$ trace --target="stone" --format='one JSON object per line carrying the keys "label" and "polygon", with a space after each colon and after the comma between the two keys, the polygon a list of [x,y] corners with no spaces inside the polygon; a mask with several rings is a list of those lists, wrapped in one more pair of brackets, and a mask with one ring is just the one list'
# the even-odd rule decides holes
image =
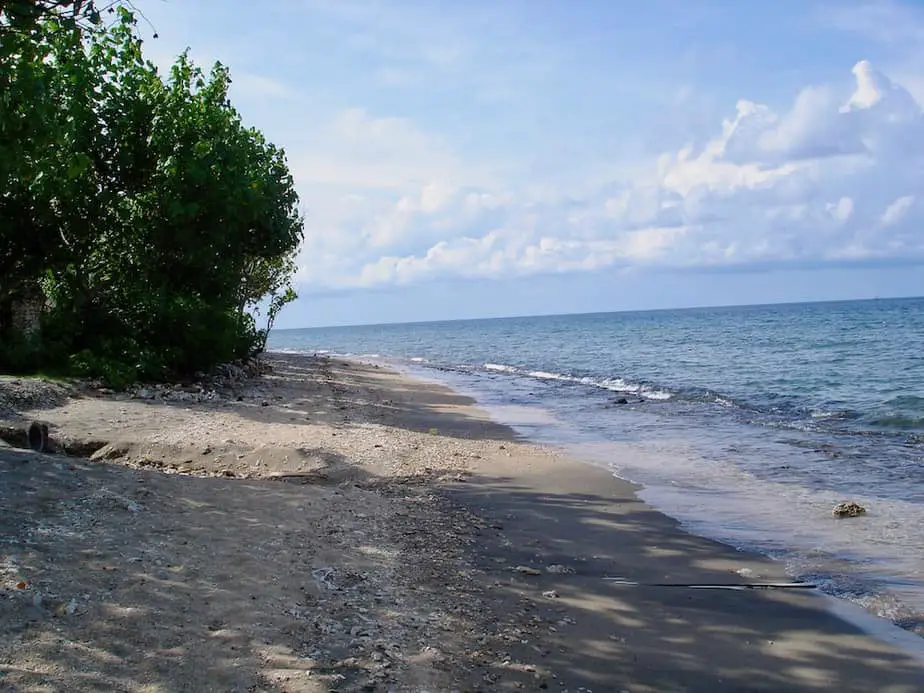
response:
{"label": "stone", "polygon": [[521,566],[517,566],[513,569],[515,573],[516,572],[527,575],[531,575],[535,576],[537,575],[541,575],[541,571],[527,566],[519,565]]}
{"label": "stone", "polygon": [[573,568],[557,564],[552,564],[546,567],[546,572],[553,574],[572,574],[576,572]]}
{"label": "stone", "polygon": [[89,458],[93,461],[101,461],[119,459],[124,457],[128,454],[129,450],[127,446],[109,443],[94,451]]}
{"label": "stone", "polygon": [[846,501],[836,504],[832,510],[832,514],[836,517],[840,518],[849,517],[856,517],[867,512],[866,508],[854,501]]}

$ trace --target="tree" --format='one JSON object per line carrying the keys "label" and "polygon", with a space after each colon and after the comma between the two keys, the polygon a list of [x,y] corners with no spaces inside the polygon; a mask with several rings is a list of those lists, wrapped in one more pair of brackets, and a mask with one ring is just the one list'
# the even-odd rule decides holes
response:
{"label": "tree", "polygon": [[245,127],[229,100],[230,72],[218,63],[207,76],[183,53],[165,80],[143,55],[132,12],[119,8],[113,27],[68,28],[55,19],[37,23],[38,29],[1,58],[0,78],[14,88],[0,97],[0,133],[11,133],[11,157],[0,168],[0,213],[0,250],[7,250],[0,288],[39,282],[53,304],[42,340],[55,345],[51,359],[66,353],[70,366],[87,373],[107,372],[116,379],[161,377],[208,368],[217,362],[246,356],[265,347],[265,331],[257,329],[250,311],[269,295],[269,327],[281,307],[295,296],[288,285],[303,232],[294,185],[283,151],[265,140],[260,131]]}
{"label": "tree", "polygon": [[80,29],[100,25],[104,13],[114,13],[118,6],[132,4],[124,0],[115,0],[100,2],[93,0],[0,0],[0,37],[15,32],[27,33],[40,30],[43,23],[53,20],[71,28]]}

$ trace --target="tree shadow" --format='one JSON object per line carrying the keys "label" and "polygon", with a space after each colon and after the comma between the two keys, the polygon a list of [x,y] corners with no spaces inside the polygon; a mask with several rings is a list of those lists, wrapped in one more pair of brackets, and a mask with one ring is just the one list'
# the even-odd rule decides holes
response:
{"label": "tree shadow", "polygon": [[[348,632],[379,616],[372,603],[365,616],[343,605],[366,603],[382,584],[379,574],[388,568],[378,556],[375,535],[367,535],[362,522],[342,525],[338,506],[361,507],[372,492],[329,478],[349,466],[334,453],[328,452],[329,468],[310,479],[294,478],[288,483],[179,476],[6,449],[0,451],[0,685],[11,684],[11,690],[179,691],[326,691],[324,675],[337,675],[349,688],[364,675],[361,667],[340,669],[332,663],[359,654],[345,644],[350,639],[326,637],[323,632]],[[362,485],[360,473],[353,469],[350,477]],[[314,668],[314,682],[305,672]]]}
{"label": "tree shadow", "polygon": [[[612,575],[637,583],[729,583],[782,575],[777,564],[683,532],[676,522],[642,504],[629,486],[601,470],[565,465],[556,470],[506,476],[482,474],[444,488],[434,485],[442,470],[403,479],[373,477],[334,451],[316,448],[320,467],[276,481],[185,478],[63,458],[33,456],[28,463],[21,454],[0,450],[0,532],[4,548],[17,546],[17,571],[26,578],[66,568],[47,604],[36,606],[10,586],[0,605],[0,624],[19,624],[0,647],[0,661],[18,662],[5,676],[33,690],[132,690],[139,681],[163,691],[200,690],[274,690],[268,669],[303,678],[279,684],[288,690],[309,690],[305,669],[346,676],[338,690],[389,690],[363,678],[370,648],[356,646],[318,656],[335,629],[369,628],[368,619],[384,625],[412,607],[429,611],[405,639],[452,653],[459,690],[572,690],[651,692],[710,691],[856,691],[921,692],[924,671],[918,661],[873,639],[829,613],[819,595],[782,591],[727,591],[621,585],[601,579]],[[380,422],[413,431],[507,443],[519,438],[510,428],[482,419],[466,405],[472,402],[441,387],[422,387],[361,367],[301,357],[287,360],[236,399],[212,404],[258,422],[302,425],[313,421],[346,428]],[[385,534],[374,531],[379,515],[339,527],[338,502],[358,508],[393,497],[388,538],[398,542],[400,554],[386,566],[381,559]],[[336,608],[313,571],[334,565],[357,589]],[[19,642],[62,671],[56,679],[12,655]],[[403,590],[385,597],[375,574],[388,568]],[[83,521],[77,512],[89,497],[104,505]],[[144,406],[189,407],[188,402],[143,402]],[[92,495],[99,488],[118,489],[117,498]],[[79,610],[69,615],[66,607],[76,594]],[[540,570],[538,576],[516,571],[517,566]],[[575,572],[548,572],[548,566],[563,566]],[[47,589],[38,581],[27,596]],[[361,603],[361,593],[381,600]]]}
{"label": "tree shadow", "polygon": [[[513,629],[517,635],[506,644],[512,660],[528,661],[558,677],[555,684],[572,690],[685,691],[924,691],[924,667],[921,660],[876,640],[829,612],[826,597],[801,590],[714,590],[617,584],[601,578],[614,575],[635,583],[736,584],[780,579],[783,570],[777,564],[683,532],[673,520],[653,510],[623,491],[597,493],[558,477],[554,493],[546,483],[526,484],[511,479],[480,476],[446,490],[451,501],[485,518],[487,530],[478,532],[478,545],[470,557],[479,580],[494,597],[496,614],[514,616],[497,630]],[[492,690],[516,690],[520,685],[507,666],[494,664]],[[517,566],[539,569],[540,575],[517,573]],[[562,566],[575,572],[548,572],[548,566]],[[599,489],[620,487],[598,479]],[[735,571],[747,570],[747,579]]]}

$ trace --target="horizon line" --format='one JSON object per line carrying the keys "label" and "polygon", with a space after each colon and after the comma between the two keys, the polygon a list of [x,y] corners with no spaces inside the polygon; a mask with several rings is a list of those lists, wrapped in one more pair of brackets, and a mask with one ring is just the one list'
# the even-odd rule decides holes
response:
{"label": "horizon line", "polygon": [[272,331],[276,333],[337,328],[364,327],[379,327],[403,325],[425,325],[430,324],[520,319],[527,318],[571,317],[597,315],[647,313],[677,311],[687,311],[722,308],[751,308],[783,306],[862,302],[868,302],[884,300],[905,300],[924,299],[924,295],[904,295],[900,296],[879,296],[860,298],[811,300],[731,304],[694,305],[664,308],[634,309],[623,309],[596,311],[585,311],[558,313],[537,313],[484,317],[451,318],[428,320],[412,320],[378,323],[351,323],[320,325],[304,327],[279,328]]}

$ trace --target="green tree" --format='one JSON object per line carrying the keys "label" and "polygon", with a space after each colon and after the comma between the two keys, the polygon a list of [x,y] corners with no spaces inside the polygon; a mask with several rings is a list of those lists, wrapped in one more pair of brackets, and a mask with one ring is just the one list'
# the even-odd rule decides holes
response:
{"label": "green tree", "polygon": [[295,189],[282,150],[267,142],[259,131],[246,127],[227,97],[231,79],[226,67],[217,63],[207,75],[181,54],[165,80],[143,56],[132,13],[120,8],[115,26],[84,28],[83,34],[54,20],[43,22],[30,38],[16,37],[23,47],[3,55],[0,77],[15,87],[12,97],[1,97],[0,132],[15,133],[12,146],[22,155],[0,170],[0,209],[10,212],[0,222],[0,247],[19,260],[8,262],[9,287],[39,280],[54,306],[42,336],[51,359],[67,352],[70,364],[80,371],[124,380],[203,370],[221,361],[247,356],[265,346],[265,330],[257,330],[251,312],[269,296],[269,327],[281,307],[295,296],[289,285],[303,231]]}

